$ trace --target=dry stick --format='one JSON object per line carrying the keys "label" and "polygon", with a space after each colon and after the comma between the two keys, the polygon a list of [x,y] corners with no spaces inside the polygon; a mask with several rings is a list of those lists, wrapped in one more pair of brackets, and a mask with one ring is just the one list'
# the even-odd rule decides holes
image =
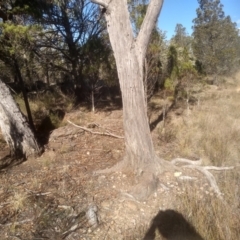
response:
{"label": "dry stick", "polygon": [[43,193],[39,192],[35,192],[26,188],[25,189],[26,191],[33,195],[38,196],[42,196],[51,194],[51,192],[47,192]]}
{"label": "dry stick", "polygon": [[216,192],[218,197],[221,199],[222,199],[222,194],[212,173],[209,172],[209,170],[214,170],[218,171],[234,169],[234,167],[233,166],[229,167],[224,167],[206,166],[200,166],[202,162],[202,160],[194,161],[188,159],[180,158],[176,158],[171,161],[171,163],[175,165],[177,163],[185,163],[189,165],[185,165],[182,167],[195,169],[201,172],[205,175],[214,191]]}
{"label": "dry stick", "polygon": [[[43,196],[51,194],[51,192],[47,192],[43,193],[39,192],[34,192],[25,188],[25,190],[29,192],[31,194],[37,196]],[[14,202],[12,201],[8,202],[6,202],[1,204],[0,207],[1,208],[5,206],[6,205],[12,204]],[[26,198],[30,197],[31,196],[27,196]]]}
{"label": "dry stick", "polygon": [[222,199],[222,194],[219,188],[215,179],[215,178],[212,173],[211,173],[206,169],[204,167],[191,165],[188,165],[183,167],[189,168],[196,169],[204,174],[208,180],[211,186],[216,193],[219,198]]}
{"label": "dry stick", "polygon": [[73,232],[79,228],[79,224],[78,223],[74,225],[68,230],[63,233],[62,234],[64,240],[69,234]]}
{"label": "dry stick", "polygon": [[33,218],[29,219],[28,219],[16,222],[4,224],[0,224],[0,226],[9,226],[14,224],[17,225],[23,224],[27,222],[31,222],[35,219]]}
{"label": "dry stick", "polygon": [[6,203],[2,203],[0,206],[0,208],[1,208],[12,203],[13,202],[5,202]]}
{"label": "dry stick", "polygon": [[209,170],[217,170],[215,171],[229,170],[234,169],[234,166],[228,167],[223,167],[209,166],[205,166],[204,169]]}
{"label": "dry stick", "polygon": [[91,131],[90,129],[77,125],[73,123],[69,120],[67,120],[67,122],[78,128],[83,129],[85,131],[92,133],[92,134],[101,135],[109,136],[122,139],[125,137],[120,136],[110,133],[104,133]]}
{"label": "dry stick", "polygon": [[176,165],[176,163],[185,163],[193,165],[200,165],[202,164],[202,160],[200,159],[196,161],[183,158],[176,158],[172,160],[171,159],[171,163],[174,165]]}
{"label": "dry stick", "polygon": [[103,127],[96,123],[92,123],[96,125],[94,126],[96,126],[105,130],[106,130],[107,133],[111,134],[110,130],[116,132],[118,131],[116,130],[111,129],[104,127]]}

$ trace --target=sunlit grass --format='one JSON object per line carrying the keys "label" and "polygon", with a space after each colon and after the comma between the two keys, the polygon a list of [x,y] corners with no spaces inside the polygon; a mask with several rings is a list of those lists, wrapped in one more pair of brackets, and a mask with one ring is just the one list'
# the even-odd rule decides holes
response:
{"label": "sunlit grass", "polygon": [[201,92],[200,100],[200,104],[191,107],[190,114],[187,114],[186,105],[183,113],[179,116],[175,115],[165,126],[164,132],[159,131],[159,142],[158,146],[163,148],[167,142],[162,139],[170,139],[166,141],[172,145],[171,157],[175,157],[179,156],[191,159],[194,156],[202,159],[205,165],[224,166],[234,166],[234,169],[226,172],[222,171],[218,173],[213,172],[223,196],[224,202],[208,191],[203,192],[199,189],[193,189],[189,186],[185,188],[184,194],[177,195],[175,201],[176,209],[180,212],[193,224],[204,239],[213,240],[228,240],[239,239],[240,235],[240,212],[239,208],[240,204],[240,191],[239,187],[240,177],[239,161],[240,157],[240,93],[236,91],[237,86],[240,85],[240,77],[237,82],[233,82],[233,78],[228,78],[225,83],[218,87],[209,87],[209,90]]}

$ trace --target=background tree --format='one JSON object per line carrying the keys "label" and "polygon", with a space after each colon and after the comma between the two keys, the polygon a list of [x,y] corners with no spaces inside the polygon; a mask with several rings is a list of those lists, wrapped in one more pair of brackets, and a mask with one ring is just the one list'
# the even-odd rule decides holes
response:
{"label": "background tree", "polygon": [[87,68],[92,68],[92,64],[95,64],[93,59],[89,59],[90,57],[89,52],[86,53],[86,43],[92,39],[96,40],[101,34],[105,27],[101,19],[101,13],[96,5],[87,0],[63,0],[59,1],[52,1],[47,3],[47,8],[43,8],[43,12],[40,18],[38,19],[39,23],[43,25],[45,30],[38,47],[39,51],[43,48],[50,49],[47,51],[52,51],[58,53],[61,62],[57,63],[50,59],[50,64],[57,70],[59,70],[65,74],[65,81],[71,82],[76,86],[80,86],[84,85],[84,80],[83,71]]}
{"label": "background tree", "polygon": [[171,41],[179,47],[186,48],[190,48],[191,44],[191,39],[186,31],[186,29],[183,25],[178,23],[179,24],[176,24],[175,30],[175,34],[172,39]]}
{"label": "background tree", "polygon": [[33,130],[35,129],[29,105],[25,86],[24,84],[23,67],[27,69],[26,73],[29,73],[28,63],[25,57],[27,51],[30,51],[33,40],[31,37],[38,28],[37,26],[31,24],[31,20],[27,17],[26,13],[29,10],[25,5],[22,9],[18,1],[7,1],[1,4],[0,18],[1,16],[2,21],[0,24],[0,61],[5,64],[6,67],[11,70],[13,80],[18,83],[21,89],[23,96],[30,126]]}
{"label": "background tree", "polygon": [[151,36],[150,42],[148,46],[144,65],[144,86],[146,98],[146,101],[149,102],[154,93],[162,87],[164,83],[164,69],[166,60],[164,58],[165,53],[167,48],[165,40],[166,37],[164,33],[160,30],[156,28],[153,32]]}
{"label": "background tree", "polygon": [[236,43],[238,36],[236,26],[231,20],[229,16],[225,17],[223,6],[220,2],[220,0],[198,0],[199,4],[199,8],[197,10],[197,17],[193,21],[194,24],[193,29],[193,35],[194,39],[193,48],[194,54],[199,62],[201,63],[204,69],[207,74],[215,74],[228,73],[233,66],[236,59]]}

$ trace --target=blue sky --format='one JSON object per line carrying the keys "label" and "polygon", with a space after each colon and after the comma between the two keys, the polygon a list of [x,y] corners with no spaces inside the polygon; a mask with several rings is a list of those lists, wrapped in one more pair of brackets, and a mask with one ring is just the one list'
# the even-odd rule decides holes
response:
{"label": "blue sky", "polygon": [[[182,24],[186,28],[187,32],[191,35],[192,31],[191,27],[193,26],[192,21],[196,16],[196,10],[199,6],[197,0],[165,0],[159,18],[158,23],[158,27],[163,31],[167,31],[167,39],[170,39],[174,35],[174,31],[177,23]],[[230,14],[232,21],[237,23],[240,29],[240,0],[221,0],[221,2],[224,6],[223,9],[226,16]]]}

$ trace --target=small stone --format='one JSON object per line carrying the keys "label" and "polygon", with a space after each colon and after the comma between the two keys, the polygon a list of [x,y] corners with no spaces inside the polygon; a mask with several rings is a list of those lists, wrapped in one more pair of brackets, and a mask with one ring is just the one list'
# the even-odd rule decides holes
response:
{"label": "small stone", "polygon": [[182,172],[175,172],[174,175],[176,177],[178,177],[182,175]]}
{"label": "small stone", "polygon": [[191,180],[196,180],[197,178],[196,177],[184,176],[180,176],[179,179],[182,180],[190,181]]}

